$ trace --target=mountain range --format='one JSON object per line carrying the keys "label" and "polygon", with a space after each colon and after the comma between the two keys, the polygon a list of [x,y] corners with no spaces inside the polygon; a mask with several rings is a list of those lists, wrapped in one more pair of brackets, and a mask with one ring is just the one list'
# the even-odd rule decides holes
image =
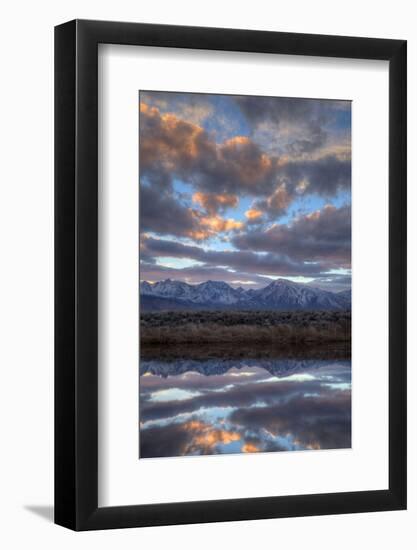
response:
{"label": "mountain range", "polygon": [[208,281],[194,285],[179,281],[169,279],[151,284],[146,281],[140,282],[141,311],[194,310],[218,309],[223,310],[347,310],[351,308],[351,289],[336,293],[279,278],[263,288],[246,290],[241,287],[235,289],[223,281]]}
{"label": "mountain range", "polygon": [[[185,359],[177,359],[174,361],[165,361],[157,359],[151,360],[142,360],[140,363],[140,376],[149,373],[166,378],[170,376],[178,376],[188,372],[196,372],[205,376],[220,375],[227,373],[231,369],[238,369],[250,367],[262,368],[268,371],[272,376],[279,376],[300,371],[306,371],[335,365],[335,359],[322,359],[318,360],[310,359],[267,359],[263,358],[251,359],[246,359],[243,363],[241,359],[222,359],[216,358],[207,360]],[[338,359],[337,366],[349,368],[351,363],[349,359],[343,360]]]}

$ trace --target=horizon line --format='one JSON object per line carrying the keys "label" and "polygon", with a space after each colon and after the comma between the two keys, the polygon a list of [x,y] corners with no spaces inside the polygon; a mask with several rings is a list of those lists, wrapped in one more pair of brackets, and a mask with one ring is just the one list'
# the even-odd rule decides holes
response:
{"label": "horizon line", "polygon": [[[198,282],[192,282],[192,283],[178,279],[173,279],[169,277],[158,281],[151,281],[144,279],[139,280],[140,283],[146,283],[150,285],[154,285],[163,282],[176,282],[184,284],[191,286],[198,286],[209,282],[214,283],[221,283],[225,284],[233,289],[236,288],[226,281],[222,280],[208,279],[204,281]],[[281,280],[295,285],[304,286],[312,288],[316,288],[319,290],[323,290],[325,289],[315,286],[314,285],[314,280],[308,283],[296,282],[291,280],[284,277],[277,277],[276,279],[272,279],[269,283],[265,282],[265,287],[266,287],[276,282]],[[241,288],[245,290],[244,286],[249,286],[249,283],[245,283],[238,280],[235,284],[237,288]],[[325,290],[325,291],[334,293],[343,292],[347,290],[351,290],[351,285],[346,285],[346,288],[342,290]],[[263,288],[262,283],[251,283],[250,282],[251,286],[255,286]]]}

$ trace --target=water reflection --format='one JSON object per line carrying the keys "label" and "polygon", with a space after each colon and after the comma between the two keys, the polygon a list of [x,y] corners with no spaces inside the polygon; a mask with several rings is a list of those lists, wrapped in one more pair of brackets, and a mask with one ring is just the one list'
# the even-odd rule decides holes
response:
{"label": "water reflection", "polygon": [[344,353],[316,354],[320,359],[313,358],[311,353],[303,353],[295,357],[273,356],[277,354],[259,350],[250,357],[230,357],[230,353],[216,358],[212,352],[186,353],[187,359],[174,352],[161,354],[143,350],[140,370],[140,458],[233,453],[347,448],[351,446],[351,362]]}

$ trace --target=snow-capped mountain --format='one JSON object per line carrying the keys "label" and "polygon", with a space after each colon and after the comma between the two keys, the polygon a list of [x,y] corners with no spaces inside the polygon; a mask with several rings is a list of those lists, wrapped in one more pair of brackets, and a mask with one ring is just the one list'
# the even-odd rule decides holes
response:
{"label": "snow-capped mountain", "polygon": [[234,289],[224,282],[214,281],[208,281],[195,286],[195,292],[196,296],[192,301],[196,303],[200,303],[204,304],[207,303],[211,304],[212,303],[226,305],[236,304],[240,299],[241,293],[236,289]]}
{"label": "snow-capped mountain", "polygon": [[253,296],[257,303],[277,309],[321,309],[325,310],[340,309],[343,304],[336,294],[306,285],[289,281],[284,279],[277,279],[263,289],[256,290]]}
{"label": "snow-capped mountain", "polygon": [[337,294],[338,298],[343,300],[346,305],[346,309],[350,309],[351,308],[351,304],[352,296],[351,289],[347,289],[349,290],[342,291],[338,293]]}
{"label": "snow-capped mountain", "polygon": [[152,286],[149,282],[145,281],[142,281],[140,284],[140,293],[143,295],[151,295],[153,291],[153,287]]}
{"label": "snow-capped mountain", "polygon": [[225,309],[252,310],[256,309],[291,310],[341,310],[350,308],[350,291],[334,293],[284,279],[278,279],[261,289],[252,289],[234,288],[222,281],[209,281],[195,285],[191,285],[183,282],[168,279],[166,280],[151,284],[145,281],[140,283],[141,305],[141,310],[186,309]]}
{"label": "snow-capped mountain", "polygon": [[[208,359],[207,360],[182,358],[174,361],[164,361],[159,358],[153,359],[142,359],[140,363],[140,376],[149,373],[166,378],[170,376],[177,376],[189,372],[197,372],[205,376],[218,375],[224,374],[231,369],[238,369],[250,367],[263,368],[269,372],[272,376],[278,376],[285,375],[299,371],[306,371],[313,370],[327,366],[334,366],[335,362],[334,359],[321,359],[317,360],[313,359],[259,358],[246,358],[243,364],[242,359],[224,358]],[[350,368],[350,359],[342,360],[338,359],[338,366],[343,367]]]}
{"label": "snow-capped mountain", "polygon": [[148,287],[146,293],[149,293],[155,296],[178,299],[187,300],[191,298],[194,294],[194,288],[186,283],[178,281],[173,281],[167,278],[167,280],[158,282]]}
{"label": "snow-capped mountain", "polygon": [[241,292],[229,286],[227,283],[219,281],[209,281],[195,285],[191,285],[183,282],[166,279],[167,280],[151,284],[145,281],[141,283],[140,291],[142,295],[150,295],[155,297],[166,298],[188,301],[197,304],[211,304],[228,305],[238,303]]}

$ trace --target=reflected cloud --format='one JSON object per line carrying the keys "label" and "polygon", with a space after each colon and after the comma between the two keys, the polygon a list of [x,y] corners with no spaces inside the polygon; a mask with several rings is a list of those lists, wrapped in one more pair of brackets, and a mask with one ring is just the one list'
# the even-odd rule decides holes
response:
{"label": "reflected cloud", "polygon": [[140,392],[140,458],[236,453],[347,448],[351,446],[351,360],[336,359],[328,360],[268,359],[256,358],[252,361],[211,359],[207,360],[161,360],[156,358],[141,361]]}
{"label": "reflected cloud", "polygon": [[174,401],[180,401],[190,399],[197,396],[202,395],[198,392],[193,392],[180,389],[176,388],[170,389],[165,389],[152,393],[149,397],[149,401],[157,402]]}
{"label": "reflected cloud", "polygon": [[245,453],[249,453],[258,452],[261,450],[257,446],[251,443],[247,443],[242,446],[242,452]]}

